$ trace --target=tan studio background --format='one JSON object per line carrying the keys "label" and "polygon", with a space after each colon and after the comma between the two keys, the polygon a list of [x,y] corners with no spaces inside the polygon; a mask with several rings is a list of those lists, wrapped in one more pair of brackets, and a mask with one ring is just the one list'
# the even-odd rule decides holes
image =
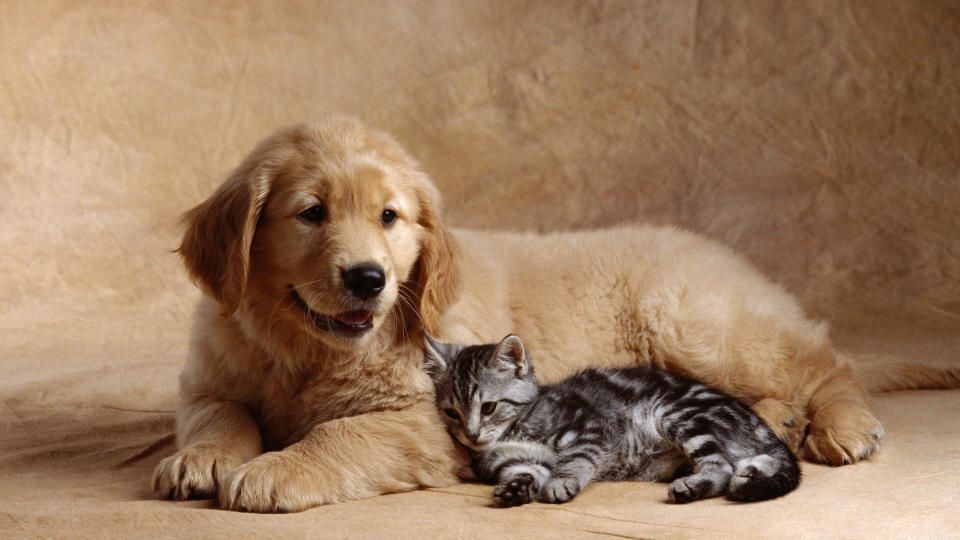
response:
{"label": "tan studio background", "polygon": [[960,359],[960,3],[945,1],[587,1],[72,2],[0,0],[0,537],[373,537],[785,537],[957,537],[960,533],[960,391],[915,391],[878,395],[874,409],[888,431],[882,451],[868,462],[835,469],[806,463],[800,489],[782,500],[742,506],[718,499],[679,507],[666,504],[664,484],[597,484],[570,504],[501,510],[488,507],[490,487],[474,485],[390,495],[287,515],[249,515],[215,510],[208,500],[176,503],[150,500],[149,478],[154,465],[172,450],[173,408],[197,290],[189,283],[175,254],[178,215],[207,196],[255,143],[278,127],[331,113],[353,114],[396,135],[432,175],[445,197],[449,225],[551,231],[639,221],[682,225],[730,244],[800,298],[811,314],[831,321],[837,341],[849,350],[891,352],[923,361]]}

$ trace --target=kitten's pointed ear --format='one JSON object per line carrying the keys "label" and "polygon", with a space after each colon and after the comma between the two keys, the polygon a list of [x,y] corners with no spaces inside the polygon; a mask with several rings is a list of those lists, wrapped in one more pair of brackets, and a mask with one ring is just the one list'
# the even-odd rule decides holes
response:
{"label": "kitten's pointed ear", "polygon": [[497,346],[492,357],[497,366],[502,369],[514,371],[517,377],[522,377],[529,371],[529,365],[524,346],[520,338],[514,334],[510,334],[503,339]]}
{"label": "kitten's pointed ear", "polygon": [[428,334],[424,332],[424,361],[423,370],[434,380],[446,371],[449,361],[452,345],[439,342],[435,340]]}

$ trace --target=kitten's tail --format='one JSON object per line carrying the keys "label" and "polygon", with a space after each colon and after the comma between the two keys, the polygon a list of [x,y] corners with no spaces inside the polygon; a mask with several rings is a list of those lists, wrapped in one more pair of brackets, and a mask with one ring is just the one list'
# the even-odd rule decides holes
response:
{"label": "kitten's tail", "polygon": [[926,362],[919,360],[910,360],[890,355],[876,354],[845,355],[851,359],[859,380],[869,392],[881,392],[912,389],[947,389],[960,388],[960,363],[940,361]]}
{"label": "kitten's tail", "polygon": [[799,485],[801,473],[796,457],[785,447],[778,446],[769,453],[763,454],[740,460],[737,464],[734,475],[731,479],[728,494],[729,499],[745,502],[765,500],[779,497],[793,490]]}

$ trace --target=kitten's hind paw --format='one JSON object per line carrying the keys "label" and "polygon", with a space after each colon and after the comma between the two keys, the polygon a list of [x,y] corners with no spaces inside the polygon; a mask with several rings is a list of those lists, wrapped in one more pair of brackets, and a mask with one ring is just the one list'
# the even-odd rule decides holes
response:
{"label": "kitten's hind paw", "polygon": [[532,475],[523,473],[512,478],[508,481],[500,484],[495,488],[493,496],[494,503],[498,506],[503,507],[517,506],[531,502],[534,498],[533,490],[534,480]]}
{"label": "kitten's hind paw", "polygon": [[793,456],[788,455],[779,460],[766,454],[762,454],[749,458],[745,458],[738,463],[735,474],[729,482],[728,499],[746,502],[770,499],[784,495],[796,488],[800,480],[800,471]]}
{"label": "kitten's hind paw", "polygon": [[576,496],[582,489],[581,483],[578,479],[569,477],[563,478],[553,478],[547,482],[539,499],[540,501],[550,503],[563,503],[567,502]]}
{"label": "kitten's hind paw", "polygon": [[703,499],[708,497],[712,487],[712,483],[707,478],[698,478],[694,476],[689,476],[674,480],[669,487],[668,491],[669,497],[671,502],[680,504]]}

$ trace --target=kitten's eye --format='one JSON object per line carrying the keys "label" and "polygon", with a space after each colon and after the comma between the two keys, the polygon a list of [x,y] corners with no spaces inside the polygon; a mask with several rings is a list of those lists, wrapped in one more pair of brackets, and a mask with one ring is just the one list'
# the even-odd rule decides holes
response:
{"label": "kitten's eye", "polygon": [[306,221],[316,224],[322,222],[326,217],[326,211],[322,205],[315,205],[299,213],[298,216]]}
{"label": "kitten's eye", "polygon": [[481,414],[485,415],[489,415],[493,413],[497,406],[497,402],[484,402],[481,406]]}
{"label": "kitten's eye", "polygon": [[449,408],[445,408],[443,411],[448,417],[455,420],[459,420],[460,419],[459,414],[455,409]]}
{"label": "kitten's eye", "polygon": [[381,216],[381,220],[384,225],[391,225],[396,219],[398,217],[396,211],[389,209],[383,211]]}

